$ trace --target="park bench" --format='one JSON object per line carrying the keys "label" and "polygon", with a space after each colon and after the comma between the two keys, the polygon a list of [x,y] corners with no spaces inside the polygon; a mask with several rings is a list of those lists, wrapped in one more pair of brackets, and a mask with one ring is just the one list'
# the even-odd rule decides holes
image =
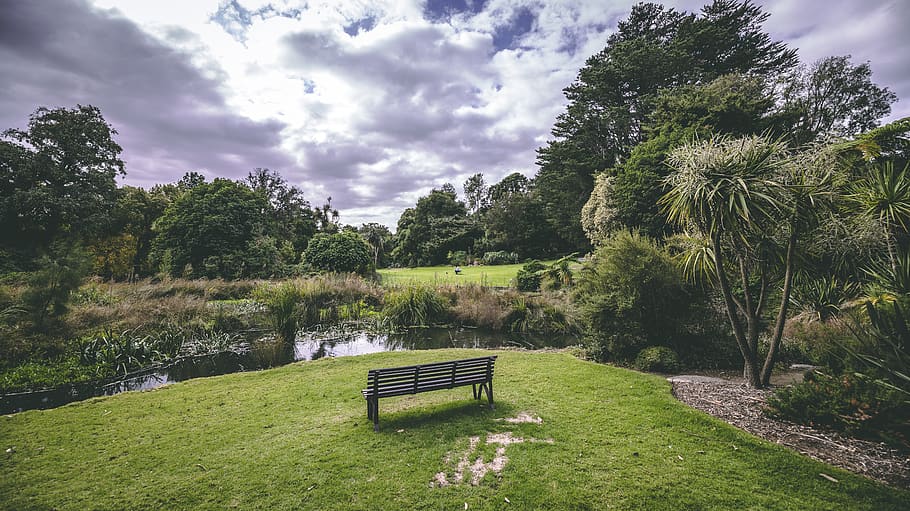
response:
{"label": "park bench", "polygon": [[370,370],[368,374],[367,388],[363,389],[362,393],[367,403],[368,418],[373,421],[374,431],[378,431],[379,398],[419,393],[470,385],[472,386],[474,399],[480,399],[485,391],[491,408],[493,408],[493,373],[496,356],[475,358],[426,364]]}

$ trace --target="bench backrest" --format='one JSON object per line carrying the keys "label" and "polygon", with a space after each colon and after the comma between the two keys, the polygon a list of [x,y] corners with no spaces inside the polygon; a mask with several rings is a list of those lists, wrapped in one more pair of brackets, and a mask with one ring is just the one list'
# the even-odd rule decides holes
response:
{"label": "bench backrest", "polygon": [[495,360],[496,356],[483,357],[427,364],[379,369],[373,369],[368,372],[368,383],[367,387],[373,395],[378,397],[411,394],[428,391],[482,383],[492,381]]}

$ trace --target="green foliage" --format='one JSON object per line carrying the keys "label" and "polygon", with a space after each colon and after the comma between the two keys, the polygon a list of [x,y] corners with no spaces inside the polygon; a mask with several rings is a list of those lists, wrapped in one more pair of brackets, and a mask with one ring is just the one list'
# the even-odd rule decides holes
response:
{"label": "green foliage", "polygon": [[807,375],[806,381],[793,386],[784,387],[768,398],[767,412],[772,416],[803,424],[828,427],[845,431],[852,434],[882,439],[910,446],[910,409],[906,396],[892,390],[884,389],[869,378],[860,375],[847,373],[836,376],[817,371]]}
{"label": "green foliage", "polygon": [[100,363],[89,365],[84,364],[77,354],[58,356],[50,359],[21,363],[4,370],[0,369],[0,389],[4,392],[14,392],[57,387],[66,384],[79,383],[111,378],[117,375],[113,367]]}
{"label": "green foliage", "polygon": [[377,269],[387,267],[390,261],[390,253],[394,247],[394,237],[390,230],[385,226],[377,223],[367,223],[361,225],[358,231],[370,247],[373,255],[373,267]]}
{"label": "green foliage", "polygon": [[282,261],[287,264],[298,263],[297,259],[306,247],[309,240],[317,231],[317,222],[328,223],[328,218],[324,216],[331,211],[322,210],[317,213],[304,198],[303,191],[296,187],[289,185],[279,173],[268,169],[258,168],[249,173],[245,183],[254,191],[265,197],[270,206],[266,213],[269,218],[269,228],[264,230],[282,243],[290,243],[289,258]]}
{"label": "green foliage", "polygon": [[851,64],[849,55],[827,57],[816,62],[808,69],[801,67],[783,86],[781,92],[782,108],[776,114],[775,122],[783,128],[782,132],[792,138],[794,145],[803,145],[819,139],[848,137],[875,128],[878,119],[887,116],[891,109],[890,105],[897,100],[897,95],[886,88],[877,87],[871,80],[871,67],[868,62],[855,66]]}
{"label": "green foliage", "polygon": [[116,198],[116,176],[125,174],[124,163],[119,157],[122,148],[111,138],[117,133],[104,119],[97,107],[78,105],[74,108],[39,108],[30,116],[27,130],[11,129],[4,131],[0,140],[0,167],[4,173],[4,184],[0,189],[0,246],[29,258],[41,254],[57,241],[84,242],[90,235],[100,232],[107,223]]}
{"label": "green foliage", "polygon": [[572,334],[577,333],[577,326],[573,317],[566,309],[554,303],[540,297],[517,296],[511,301],[508,311],[503,320],[503,329],[512,332],[527,333]]}
{"label": "green foliage", "polygon": [[576,283],[575,298],[593,351],[600,360],[630,361],[646,346],[667,346],[684,348],[688,337],[685,327],[695,309],[693,305],[697,295],[686,284],[672,258],[652,240],[637,233],[622,232],[616,233],[595,252],[591,260],[583,266]]}
{"label": "green foliage", "polygon": [[363,275],[368,274],[371,270],[372,259],[370,247],[358,233],[347,231],[333,234],[320,233],[313,237],[303,254],[302,259],[304,264],[316,270],[340,273],[357,273]]}
{"label": "green foliage", "polygon": [[76,247],[68,247],[68,250],[61,247],[59,251],[63,254],[55,258],[44,256],[38,262],[38,270],[31,274],[28,280],[28,287],[22,295],[22,302],[29,311],[38,327],[42,328],[48,316],[58,317],[66,312],[71,293],[79,287],[88,272],[88,262],[84,253]]}
{"label": "green foliage", "polygon": [[664,373],[673,373],[678,371],[681,366],[677,355],[673,350],[664,346],[651,346],[640,351],[633,362],[633,367],[642,371]]}
{"label": "green foliage", "polygon": [[516,276],[516,288],[520,291],[536,291],[540,289],[542,277],[540,272],[546,269],[546,265],[537,260],[526,263],[519,271]]}
{"label": "green foliage", "polygon": [[552,229],[543,213],[543,207],[536,192],[532,190],[528,178],[518,172],[507,176],[500,182],[490,186],[484,208],[479,215],[483,230],[483,238],[478,241],[477,252],[501,251],[518,253],[520,258],[543,257],[552,254],[554,250]]}
{"label": "green foliage", "polygon": [[415,285],[389,291],[385,296],[382,314],[390,324],[401,327],[422,326],[428,326],[445,322],[448,317],[449,304],[435,289],[419,285]]}
{"label": "green foliage", "polygon": [[573,273],[570,267],[571,262],[575,261],[577,254],[571,254],[561,258],[546,266],[544,269],[538,270],[541,280],[540,284],[542,288],[549,290],[556,290],[573,286]]}
{"label": "green foliage", "polygon": [[[706,6],[700,15],[689,15],[659,5],[644,3],[634,6],[628,18],[619,22],[618,30],[611,35],[605,48],[587,60],[575,81],[565,91],[569,104],[565,112],[559,116],[552,131],[554,139],[538,150],[539,172],[534,183],[547,220],[553,228],[561,252],[586,251],[587,243],[581,228],[580,213],[593,188],[595,173],[614,167],[628,157],[633,147],[643,141],[648,133],[645,129],[663,91],[689,84],[707,84],[724,75],[778,76],[797,64],[796,52],[780,42],[773,42],[761,27],[769,15],[750,2],[723,1]],[[666,103],[662,111],[670,114],[682,106],[693,113],[679,119],[668,116],[659,117],[678,124],[711,122],[716,126],[741,123],[739,115],[724,116],[727,112],[752,111],[765,105],[766,98],[750,98],[750,88],[742,86],[743,93],[728,101],[726,92],[700,91],[701,104],[690,101],[687,95],[681,93],[675,103]],[[629,199],[635,199],[631,189],[646,187],[664,172],[658,166],[647,170],[639,168],[628,178]],[[629,205],[629,212],[650,211],[645,202]],[[732,90],[727,84],[717,84],[718,89]],[[642,219],[650,232],[650,220]],[[655,193],[650,187],[646,195]]]}
{"label": "green foliage", "polygon": [[265,214],[270,205],[265,197],[236,182],[219,178],[212,182],[199,184],[189,189],[168,206],[156,225],[155,251],[158,260],[166,263],[165,271],[172,276],[211,277],[238,278],[247,276],[247,250],[268,222]]}
{"label": "green foliage", "polygon": [[470,252],[475,239],[479,237],[479,231],[476,224],[468,215],[464,203],[458,201],[454,190],[435,189],[428,195],[420,198],[415,207],[406,209],[399,218],[396,236],[396,246],[391,255],[400,264],[406,266],[419,266],[445,264],[448,253],[462,250]]}
{"label": "green foliage", "polygon": [[118,332],[110,330],[105,330],[82,340],[80,359],[82,364],[102,367],[105,371],[111,368],[115,374],[125,375],[131,371],[155,362],[171,359],[177,355],[173,345],[169,346],[172,352],[159,351],[159,346],[154,337],[148,334],[143,334],[137,329]]}
{"label": "green foliage", "polygon": [[457,251],[455,252],[449,252],[447,259],[449,264],[459,266],[466,265],[469,261],[469,257],[466,251]]}
{"label": "green foliage", "polygon": [[255,300],[265,307],[267,320],[272,328],[285,343],[292,343],[296,340],[296,336],[300,326],[301,308],[305,307],[305,293],[298,281],[287,281],[278,285],[264,284],[257,288],[253,294]]}
{"label": "green foliage", "polygon": [[502,265],[518,263],[518,254],[514,252],[498,251],[492,251],[483,253],[482,262],[486,265]]}
{"label": "green foliage", "polygon": [[814,314],[817,319],[823,322],[839,314],[844,303],[858,296],[859,287],[855,282],[843,281],[833,277],[815,279],[801,278],[796,281],[790,300],[796,309]]}

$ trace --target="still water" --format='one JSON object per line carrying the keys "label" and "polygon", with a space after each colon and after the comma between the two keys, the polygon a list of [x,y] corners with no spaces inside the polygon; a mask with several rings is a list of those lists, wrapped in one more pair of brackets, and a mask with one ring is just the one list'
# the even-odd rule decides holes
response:
{"label": "still water", "polygon": [[255,342],[239,350],[181,359],[170,365],[135,372],[118,381],[69,385],[53,389],[34,392],[0,395],[0,413],[5,414],[32,409],[45,409],[92,397],[117,394],[126,391],[153,389],[169,383],[195,378],[276,367],[297,361],[305,361],[328,357],[353,356],[377,352],[448,348],[484,348],[517,347],[532,349],[547,347],[564,347],[578,341],[573,337],[543,336],[494,332],[471,329],[450,329],[429,328],[411,330],[402,333],[384,334],[361,332],[351,332],[343,334],[309,333],[301,334],[293,345],[273,342]]}

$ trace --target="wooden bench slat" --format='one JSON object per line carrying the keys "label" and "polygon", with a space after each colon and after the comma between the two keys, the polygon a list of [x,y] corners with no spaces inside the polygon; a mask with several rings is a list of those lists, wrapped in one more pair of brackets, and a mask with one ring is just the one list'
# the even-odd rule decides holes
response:
{"label": "wooden bench slat", "polygon": [[479,358],[465,359],[454,361],[440,362],[407,366],[373,369],[369,370],[369,372],[374,372],[391,373],[401,371],[412,371],[419,366],[421,367],[421,371],[435,367],[450,367],[454,362],[458,362],[459,366],[475,363],[486,365],[488,361],[491,357],[481,357]]}
{"label": "wooden bench slat", "polygon": [[[390,385],[382,386],[379,392],[380,398],[387,392],[396,392],[400,390],[408,391],[410,393],[419,393],[423,389],[431,387],[435,387],[462,386],[473,383],[484,383],[488,379],[483,375],[473,375],[475,376],[457,377],[454,381],[450,378],[425,381],[419,381],[415,391],[415,385],[412,383],[402,383],[395,385]],[[372,389],[364,389],[365,395],[373,395]]]}
{"label": "wooden bench slat", "polygon": [[[368,382],[371,383],[377,379],[382,384],[408,381],[432,379],[440,377],[451,377],[453,371],[445,371],[441,372],[435,372],[429,373],[420,372],[419,377],[415,374],[407,375],[397,375],[386,377],[385,375],[375,376],[371,378],[368,377]],[[477,374],[487,374],[487,368],[482,367],[465,370],[458,369],[455,373],[456,375]]]}

